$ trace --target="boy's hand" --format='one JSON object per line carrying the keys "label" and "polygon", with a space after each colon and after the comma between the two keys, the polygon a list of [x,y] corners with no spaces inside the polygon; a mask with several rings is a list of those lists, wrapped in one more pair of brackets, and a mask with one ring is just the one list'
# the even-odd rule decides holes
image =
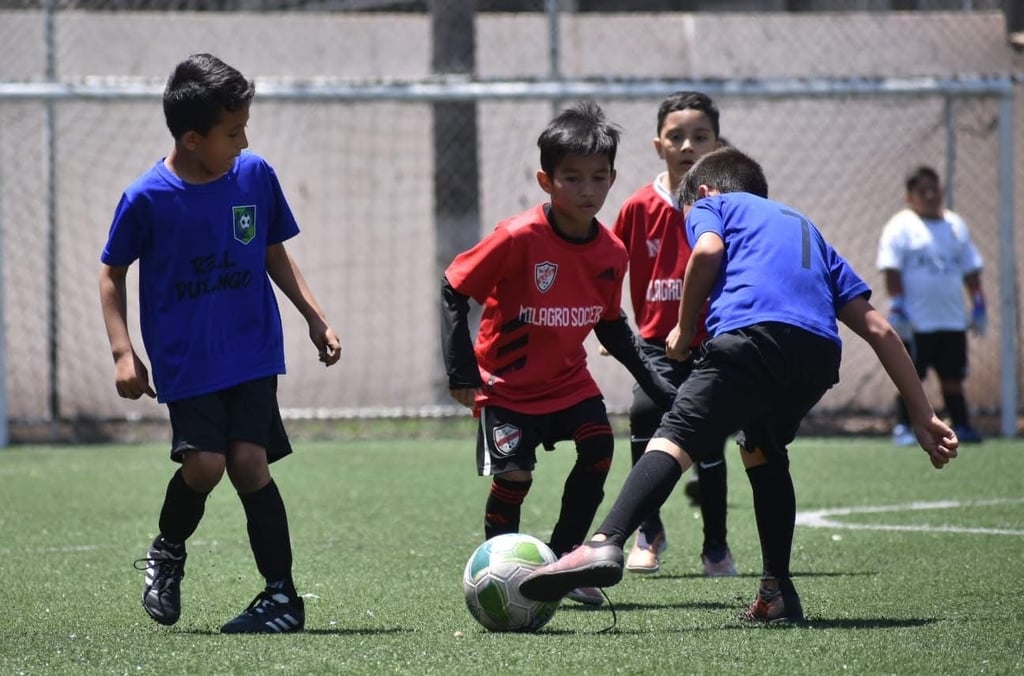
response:
{"label": "boy's hand", "polygon": [[325,326],[323,331],[315,334],[312,329],[310,336],[319,353],[319,361],[329,366],[339,361],[341,350],[340,340],[334,332],[329,326]]}
{"label": "boy's hand", "polygon": [[473,409],[475,405],[475,400],[480,388],[466,387],[464,388],[451,388],[449,391],[452,398],[465,407]]}
{"label": "boy's hand", "polygon": [[115,379],[116,389],[120,397],[136,400],[144,395],[155,399],[156,394],[149,382],[148,370],[136,353],[132,352],[125,354],[115,362]]}
{"label": "boy's hand", "polygon": [[691,351],[689,346],[692,342],[693,338],[692,332],[684,332],[679,326],[675,326],[671,331],[666,340],[666,356],[671,359],[678,361],[685,361],[690,357]]}
{"label": "boy's hand", "polygon": [[932,416],[924,425],[915,424],[913,428],[918,441],[921,447],[929,456],[930,461],[936,469],[941,469],[952,459],[958,456],[959,441],[952,429],[936,416]]}
{"label": "boy's hand", "polygon": [[973,304],[971,322],[969,327],[976,335],[985,336],[987,329],[987,312],[984,297],[977,293],[973,299]]}

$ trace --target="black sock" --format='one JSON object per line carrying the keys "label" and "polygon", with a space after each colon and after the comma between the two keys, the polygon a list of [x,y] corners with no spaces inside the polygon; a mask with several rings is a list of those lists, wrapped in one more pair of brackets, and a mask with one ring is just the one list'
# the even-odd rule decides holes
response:
{"label": "black sock", "polygon": [[556,555],[560,556],[572,550],[585,540],[604,496],[603,488],[610,468],[614,441],[609,432],[608,436],[596,436],[579,442],[577,460],[564,485],[559,516],[552,532],[549,545]]}
{"label": "black sock", "polygon": [[[639,528],[639,529],[647,538],[649,542],[665,529],[660,518],[660,510],[656,509],[644,519]],[[645,452],[648,440],[640,441],[631,441],[632,464],[636,465]]]}
{"label": "black sock", "polygon": [[701,494],[700,510],[702,517],[704,538],[702,552],[706,553],[719,551],[727,546],[726,518],[727,514],[727,475],[725,462],[722,460],[710,466],[697,463],[696,468]]}
{"label": "black sock", "polygon": [[295,596],[295,589],[292,580],[292,554],[286,510],[276,483],[272,480],[267,485],[257,491],[239,496],[247,518],[247,527],[251,548],[260,574],[267,580],[268,589],[273,584],[290,596]]}
{"label": "black sock", "polygon": [[635,531],[644,517],[656,511],[668,498],[683,472],[677,461],[667,453],[655,450],[646,452],[631,470],[618,497],[597,532],[605,535],[611,540],[622,546],[627,538]]}
{"label": "black sock", "polygon": [[187,485],[179,468],[169,481],[159,517],[158,526],[165,541],[174,544],[183,544],[195,531],[205,511],[205,503],[209,493],[201,493],[194,490]]}
{"label": "black sock", "polygon": [[952,421],[954,427],[969,427],[969,419],[966,402],[964,395],[960,394],[944,394],[943,397],[947,411]]}
{"label": "black sock", "polygon": [[756,522],[761,546],[764,577],[786,578],[790,577],[790,563],[796,511],[795,493],[790,473],[784,463],[770,463],[746,470],[752,488]]}
{"label": "black sock", "polygon": [[518,532],[520,523],[521,506],[532,485],[532,480],[522,481],[511,481],[500,476],[495,476],[492,481],[490,492],[485,507],[485,518],[484,523],[485,539],[489,539],[497,535]]}

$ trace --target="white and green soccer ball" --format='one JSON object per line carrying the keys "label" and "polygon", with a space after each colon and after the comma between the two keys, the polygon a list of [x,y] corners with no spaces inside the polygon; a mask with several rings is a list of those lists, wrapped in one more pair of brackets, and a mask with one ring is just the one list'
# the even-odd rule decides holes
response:
{"label": "white and green soccer ball", "polygon": [[535,537],[520,533],[512,533],[493,537],[482,544],[473,552],[466,565],[463,577],[463,587],[466,604],[473,617],[488,630],[499,632],[530,632],[540,630],[554,615],[560,602],[540,602],[525,598],[519,592],[519,583],[533,570],[556,561],[557,557],[547,545]]}

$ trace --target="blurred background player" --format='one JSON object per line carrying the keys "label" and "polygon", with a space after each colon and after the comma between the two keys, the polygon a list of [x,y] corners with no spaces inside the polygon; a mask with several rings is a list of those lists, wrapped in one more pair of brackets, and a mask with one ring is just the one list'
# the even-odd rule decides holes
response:
{"label": "blurred background player", "polygon": [[747,622],[801,622],[804,618],[801,602],[789,575],[797,504],[787,449],[806,414],[838,380],[842,348],[836,317],[870,345],[892,381],[906,398],[916,438],[935,468],[942,468],[958,454],[954,432],[936,416],[898,334],[868,300],[871,290],[807,217],[788,206],[768,199],[768,185],[759,163],[735,149],[721,149],[705,155],[685,176],[679,200],[687,214],[687,234],[692,250],[685,276],[678,324],[667,339],[666,352],[674,359],[687,359],[702,309],[710,297],[706,326],[711,336],[702,346],[692,373],[683,383],[643,457],[633,466],[619,495],[594,537],[564,558],[535,570],[524,579],[519,590],[528,598],[550,602],[577,585],[610,586],[622,579],[624,542],[646,515],[665,501],[682,475],[696,461],[717,454],[721,438],[738,431],[743,463],[752,488],[755,518],[761,547],[763,570],[757,596],[739,617]]}
{"label": "blurred background player", "polygon": [[[321,362],[329,366],[340,358],[340,343],[283,243],[300,232],[273,169],[261,157],[249,152],[246,131],[255,86],[240,73],[210,54],[195,54],[177,65],[167,83],[163,100],[166,123],[175,141],[171,151],[127,188],[118,204],[101,258],[100,291],[102,311],[115,364],[116,389],[121,397],[155,396],[168,407],[172,434],[171,459],[181,465],[169,482],[158,520],[159,533],[137,566],[146,571],[142,603],[148,614],[159,624],[174,625],[181,613],[180,588],[186,557],[186,542],[202,520],[207,497],[226,472],[244,507],[251,550],[266,586],[245,610],[221,628],[222,633],[282,633],[304,629],[304,604],[293,583],[291,543],[284,503],[268,465],[292,452],[280,415],[276,394],[278,375],[285,373],[283,329],[272,281],[304,316]],[[128,330],[126,276],[130,264],[139,262],[139,301],[142,336],[152,365],[155,390],[150,386],[148,371],[133,346]]]}
{"label": "blurred background player", "polygon": [[[719,133],[719,112],[711,98],[700,92],[680,91],[662,100],[657,113],[657,135],[653,140],[654,149],[665,165],[665,170],[630,196],[622,206],[612,229],[630,254],[629,274],[630,292],[638,333],[647,356],[673,385],[678,386],[689,374],[693,366],[692,357],[682,361],[670,360],[665,353],[665,340],[677,323],[683,276],[690,254],[682,211],[678,207],[675,194],[687,170],[704,154],[722,145]],[[695,478],[685,486],[685,491],[693,503],[700,506],[703,525],[702,566],[706,576],[729,576],[737,574],[726,536],[727,482],[723,438],[721,455],[697,463]],[[659,512],[655,511],[641,523],[625,569],[638,573],[654,573],[660,569],[660,555],[667,547],[667,537]],[[634,397],[629,411],[632,463],[637,462],[660,423],[664,410],[648,397],[641,387],[634,386]],[[702,313],[700,326],[691,347],[696,348],[706,337]]]}
{"label": "blurred background player", "polygon": [[[551,121],[538,139],[541,166],[536,180],[551,200],[503,221],[473,248],[458,255],[446,270],[442,285],[442,343],[451,396],[478,416],[477,467],[479,475],[493,477],[484,518],[485,538],[519,531],[521,507],[531,487],[538,445],[552,451],[557,441],[572,439],[578,457],[564,485],[561,509],[548,544],[561,557],[584,541],[604,494],[603,489],[613,457],[614,439],[602,395],[587,367],[584,341],[592,330],[610,353],[625,365],[649,395],[666,411],[676,390],[645,359],[621,309],[621,291],[629,259],[622,243],[596,219],[616,176],[614,164],[620,133],[596,104],[581,101]],[[474,350],[468,324],[469,298],[484,306]],[[604,599],[597,589],[583,588],[570,591],[569,598],[598,606]]]}
{"label": "blurred background player", "polygon": [[[967,224],[957,213],[943,208],[944,193],[937,172],[929,166],[918,166],[905,179],[907,207],[894,215],[885,225],[879,242],[876,266],[884,273],[886,289],[891,299],[889,320],[907,344],[920,378],[924,379],[930,367],[937,372],[946,412],[960,441],[964,443],[981,443],[982,437],[971,425],[963,384],[968,372],[967,328],[982,336],[987,328],[986,304],[981,282],[982,259],[971,238]],[[897,423],[893,430],[893,442],[901,447],[916,444],[902,397],[896,396]],[[973,304],[970,314],[965,311],[964,287]]]}

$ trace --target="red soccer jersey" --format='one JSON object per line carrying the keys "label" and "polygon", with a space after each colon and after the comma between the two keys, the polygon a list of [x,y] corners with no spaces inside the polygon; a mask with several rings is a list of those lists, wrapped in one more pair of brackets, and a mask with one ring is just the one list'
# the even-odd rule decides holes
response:
{"label": "red soccer jersey", "polygon": [[621,243],[601,224],[594,239],[578,244],[559,235],[549,222],[542,204],[498,224],[494,231],[472,248],[456,257],[444,274],[454,289],[484,305],[474,350],[484,385],[476,406],[497,405],[528,414],[542,414],[561,410],[601,393],[588,369],[584,340],[600,319],[615,320],[621,316],[621,291],[629,256]]}
{"label": "red soccer jersey", "polygon": [[[673,198],[663,186],[660,177],[639,189],[623,203],[613,228],[629,253],[630,294],[639,335],[646,340],[664,341],[672,329],[677,325],[683,277],[691,252],[685,233],[685,224],[682,212],[676,208]],[[706,337],[703,320],[706,313],[706,305],[692,346],[699,345]]]}

